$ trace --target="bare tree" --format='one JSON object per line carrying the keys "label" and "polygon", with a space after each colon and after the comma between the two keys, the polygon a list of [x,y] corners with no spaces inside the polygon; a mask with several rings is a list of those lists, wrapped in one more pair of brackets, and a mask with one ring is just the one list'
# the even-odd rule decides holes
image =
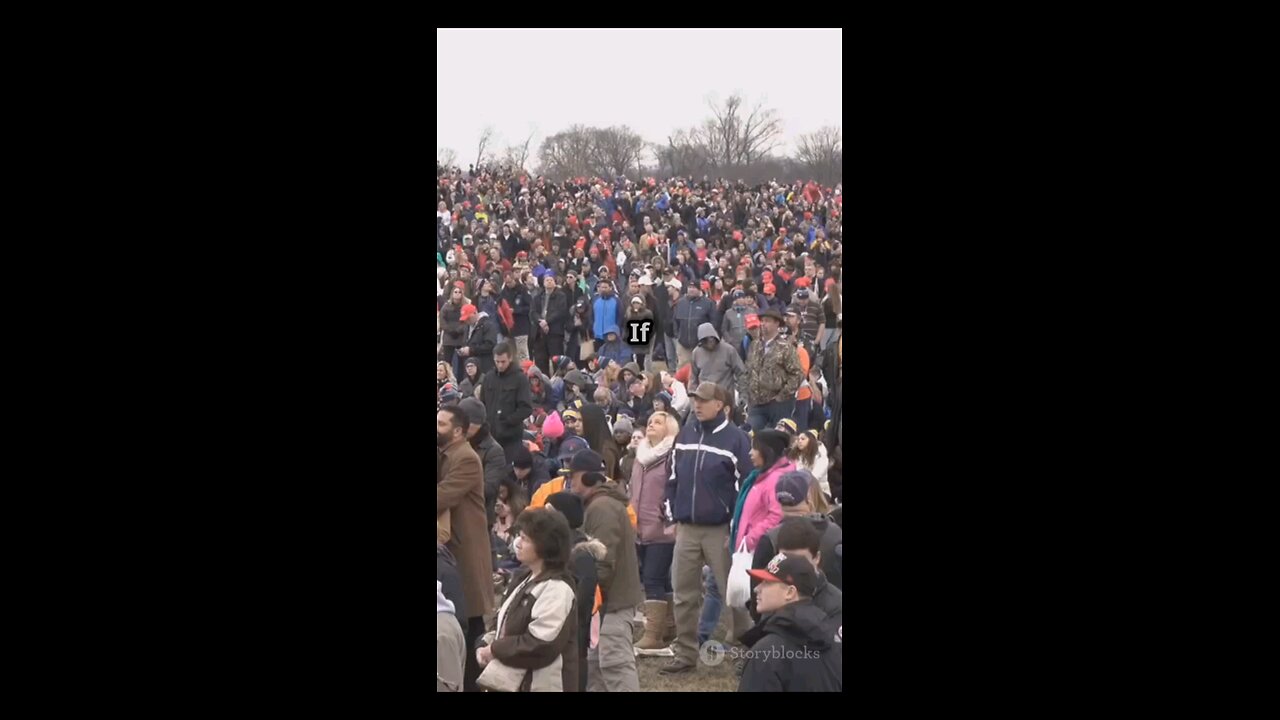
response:
{"label": "bare tree", "polygon": [[587,175],[591,174],[592,154],[592,129],[579,125],[575,125],[566,130],[546,138],[539,149],[540,173],[559,179]]}
{"label": "bare tree", "polygon": [[812,133],[803,134],[799,137],[797,147],[797,160],[812,173],[820,183],[829,184],[842,179],[842,142],[841,129],[827,126]]}
{"label": "bare tree", "polygon": [[645,149],[644,139],[625,126],[596,129],[591,133],[591,159],[594,172],[602,176],[624,175],[638,171],[639,164]]}
{"label": "bare tree", "polygon": [[442,148],[437,150],[437,163],[442,166],[448,168],[454,166],[456,161],[456,152],[450,148]]}
{"label": "bare tree", "polygon": [[519,145],[508,146],[505,153],[504,161],[516,169],[524,170],[530,156],[531,141],[536,131],[531,131],[524,142]]}
{"label": "bare tree", "polygon": [[654,151],[658,159],[659,167],[671,176],[689,176],[706,174],[712,164],[711,152],[699,135],[699,130],[697,128],[690,130],[679,130],[668,137],[666,146],[656,147]]}
{"label": "bare tree", "polygon": [[764,107],[763,102],[758,103],[745,115],[745,102],[742,96],[734,94],[721,104],[713,96],[707,99],[712,115],[701,126],[693,128],[687,134],[716,171],[737,173],[747,169],[753,164],[768,157],[781,141],[782,124],[776,110]]}
{"label": "bare tree", "polygon": [[491,126],[487,126],[482,132],[479,140],[476,160],[475,165],[478,169],[482,164],[486,156],[486,152],[494,137],[494,130]]}
{"label": "bare tree", "polygon": [[762,107],[764,103],[758,103],[742,123],[739,141],[740,159],[743,165],[750,166],[754,161],[767,156],[777,147],[782,131],[782,123],[775,110]]}

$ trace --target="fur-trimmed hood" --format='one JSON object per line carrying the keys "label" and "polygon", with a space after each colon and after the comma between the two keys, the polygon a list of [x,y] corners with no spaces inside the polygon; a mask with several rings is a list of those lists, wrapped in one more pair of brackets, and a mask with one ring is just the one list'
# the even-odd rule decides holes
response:
{"label": "fur-trimmed hood", "polygon": [[597,562],[603,560],[607,554],[607,548],[602,542],[596,539],[588,537],[586,540],[575,544],[574,550],[584,550],[590,554]]}

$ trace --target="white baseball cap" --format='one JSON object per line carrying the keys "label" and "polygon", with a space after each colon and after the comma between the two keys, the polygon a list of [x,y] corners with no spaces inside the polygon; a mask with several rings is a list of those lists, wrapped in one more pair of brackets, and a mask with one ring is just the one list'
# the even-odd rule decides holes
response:
{"label": "white baseball cap", "polygon": [[672,278],[666,282],[667,287],[672,287],[679,290],[684,286],[678,279]]}

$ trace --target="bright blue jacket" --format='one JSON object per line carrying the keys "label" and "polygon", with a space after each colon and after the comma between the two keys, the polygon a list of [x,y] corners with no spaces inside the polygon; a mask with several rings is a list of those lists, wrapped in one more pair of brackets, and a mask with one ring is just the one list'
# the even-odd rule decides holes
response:
{"label": "bright blue jacket", "polygon": [[723,525],[731,522],[738,497],[738,483],[748,477],[754,468],[749,456],[751,442],[748,435],[722,415],[708,422],[693,420],[682,428],[673,447],[671,464],[672,472],[666,487],[666,506],[669,516],[676,522],[704,525]]}
{"label": "bright blue jacket", "polygon": [[593,316],[592,330],[595,340],[603,340],[611,325],[616,332],[621,323],[622,317],[621,313],[622,307],[616,294],[608,298],[597,295],[592,304]]}

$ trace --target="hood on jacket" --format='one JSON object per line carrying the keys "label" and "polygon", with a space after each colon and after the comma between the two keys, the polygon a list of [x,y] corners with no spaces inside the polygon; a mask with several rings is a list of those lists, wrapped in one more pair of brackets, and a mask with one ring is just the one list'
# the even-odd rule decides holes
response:
{"label": "hood on jacket", "polygon": [[614,481],[607,481],[602,485],[600,490],[591,495],[587,502],[588,505],[593,502],[602,497],[610,497],[620,502],[625,506],[629,504],[630,500],[629,496],[624,493]]}
{"label": "hood on jacket", "polygon": [[577,543],[573,548],[575,551],[581,549],[589,553],[597,562],[603,560],[607,554],[607,548],[602,542],[596,539],[588,537],[586,541]]}
{"label": "hood on jacket", "polygon": [[826,619],[825,613],[815,605],[812,599],[806,599],[786,606],[765,616],[760,623],[742,636],[743,643],[749,647],[753,646],[767,635],[776,634],[798,645],[805,645],[810,651],[822,652],[833,647],[833,638],[829,638],[823,626]]}
{"label": "hood on jacket", "polygon": [[438,580],[436,581],[437,591],[437,614],[442,612],[446,613],[453,614],[455,610],[453,603],[444,596],[442,589],[442,583]]}
{"label": "hood on jacket", "polygon": [[703,323],[698,327],[697,336],[699,342],[710,337],[719,340],[720,336],[716,331],[711,323]]}
{"label": "hood on jacket", "polygon": [[639,376],[642,372],[638,365],[635,361],[632,361],[623,366],[622,370],[628,370],[632,372],[634,376]]}
{"label": "hood on jacket", "polygon": [[614,324],[606,325],[606,335],[609,333],[613,333],[620,336],[618,325]]}

